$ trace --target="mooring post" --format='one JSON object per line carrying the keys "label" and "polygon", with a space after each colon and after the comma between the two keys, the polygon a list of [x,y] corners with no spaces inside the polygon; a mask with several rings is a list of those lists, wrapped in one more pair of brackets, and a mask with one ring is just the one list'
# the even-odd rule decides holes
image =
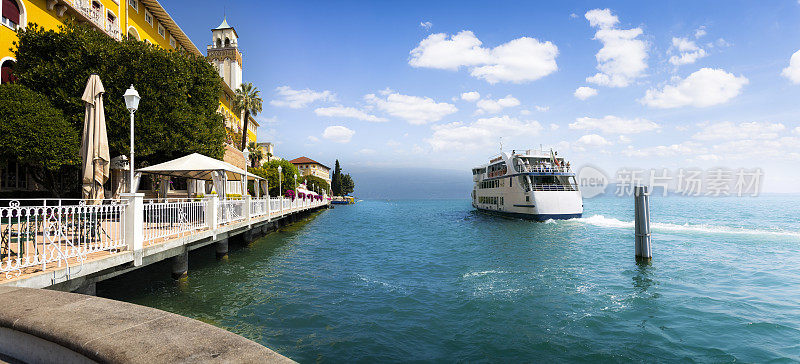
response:
{"label": "mooring post", "polygon": [[649,195],[647,186],[636,186],[634,190],[635,204],[635,256],[637,261],[642,260],[648,261],[652,259],[651,239],[649,209]]}
{"label": "mooring post", "polygon": [[171,258],[172,268],[172,278],[176,280],[183,279],[188,277],[188,249],[184,248],[183,252]]}
{"label": "mooring post", "polygon": [[215,245],[216,257],[220,259],[227,257],[229,249],[229,242],[227,237],[216,242]]}

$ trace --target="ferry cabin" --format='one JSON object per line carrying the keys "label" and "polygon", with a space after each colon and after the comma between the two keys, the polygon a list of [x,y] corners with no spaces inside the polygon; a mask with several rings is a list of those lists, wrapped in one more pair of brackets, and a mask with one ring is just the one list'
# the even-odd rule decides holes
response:
{"label": "ferry cabin", "polygon": [[522,153],[503,154],[491,160],[488,165],[473,168],[472,172],[475,184],[472,195],[473,206],[480,210],[539,220],[545,220],[551,218],[569,218],[581,216],[583,206],[575,175],[568,162],[561,157],[557,157],[554,152],[526,151]]}

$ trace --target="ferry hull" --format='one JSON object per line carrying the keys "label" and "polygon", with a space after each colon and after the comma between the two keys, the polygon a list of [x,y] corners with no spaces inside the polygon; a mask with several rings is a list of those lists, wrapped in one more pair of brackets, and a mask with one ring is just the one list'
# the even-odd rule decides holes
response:
{"label": "ferry hull", "polygon": [[582,217],[582,213],[562,214],[534,214],[503,211],[479,208],[475,208],[480,212],[492,215],[529,220],[543,222],[549,220],[564,220]]}

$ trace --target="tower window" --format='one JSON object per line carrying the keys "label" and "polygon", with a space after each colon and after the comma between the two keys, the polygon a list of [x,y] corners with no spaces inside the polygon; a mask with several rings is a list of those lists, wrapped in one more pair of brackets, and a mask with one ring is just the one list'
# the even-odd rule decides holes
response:
{"label": "tower window", "polygon": [[225,47],[229,47],[230,45],[230,40],[231,39],[227,38],[225,40]]}
{"label": "tower window", "polygon": [[0,67],[0,83],[10,83],[16,81],[16,78],[13,73],[15,62],[11,60],[5,60]]}
{"label": "tower window", "polygon": [[222,47],[222,43],[221,39],[218,38],[216,41],[216,46],[217,48],[221,48]]}
{"label": "tower window", "polygon": [[0,22],[5,25],[15,30],[19,26],[21,13],[20,7],[16,0],[2,0],[2,18],[0,18]]}

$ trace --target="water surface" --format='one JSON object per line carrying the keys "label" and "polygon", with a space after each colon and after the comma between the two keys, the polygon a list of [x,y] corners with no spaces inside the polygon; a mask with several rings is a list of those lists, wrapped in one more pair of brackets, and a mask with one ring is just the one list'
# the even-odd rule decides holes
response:
{"label": "water surface", "polygon": [[300,362],[469,361],[664,361],[689,360],[706,362],[800,360],[800,196],[764,196],[757,198],[689,198],[653,196],[652,207],[654,261],[649,265],[636,265],[633,255],[633,198],[606,197],[586,200],[585,218],[538,223],[483,215],[472,210],[468,200],[368,201],[321,212],[306,221],[267,236],[246,247],[233,248],[227,260],[216,261],[212,247],[190,253],[189,280],[182,285],[171,281],[168,264],[157,265],[105,282],[97,287],[100,296],[151,306],[208,322],[249,338]]}

